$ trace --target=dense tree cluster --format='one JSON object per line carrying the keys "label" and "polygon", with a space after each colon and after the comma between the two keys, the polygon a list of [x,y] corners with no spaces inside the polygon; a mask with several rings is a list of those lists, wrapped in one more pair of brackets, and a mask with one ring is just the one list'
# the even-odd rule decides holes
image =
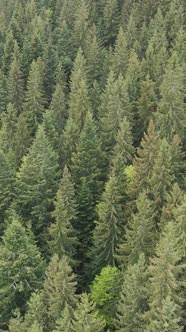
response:
{"label": "dense tree cluster", "polygon": [[184,0],[0,0],[0,237],[0,331],[16,332],[186,332],[186,271],[186,234],[185,159],[186,137],[185,80],[186,38]]}

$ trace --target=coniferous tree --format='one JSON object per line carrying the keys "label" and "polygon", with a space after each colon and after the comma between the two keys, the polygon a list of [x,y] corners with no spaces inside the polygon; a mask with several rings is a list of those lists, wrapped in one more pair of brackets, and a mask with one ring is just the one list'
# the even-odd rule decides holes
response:
{"label": "coniferous tree", "polygon": [[125,77],[128,63],[129,54],[127,44],[127,42],[122,28],[120,28],[118,33],[116,41],[113,55],[112,59],[112,63],[111,68],[116,78],[118,78],[120,74],[124,77]]}
{"label": "coniferous tree", "polygon": [[121,233],[123,230],[123,217],[122,210],[120,202],[120,196],[118,190],[118,185],[117,180],[115,176],[111,175],[107,183],[101,199],[97,207],[98,221],[96,222],[96,226],[93,233],[93,246],[90,255],[92,259],[91,265],[92,267],[93,273],[97,274],[104,266],[108,265],[115,266],[116,264],[116,250],[119,245],[120,241]]}
{"label": "coniferous tree", "polygon": [[93,222],[95,218],[95,207],[96,203],[99,198],[101,190],[101,160],[102,156],[99,139],[98,140],[95,123],[92,117],[91,113],[87,113],[84,127],[80,135],[79,141],[76,152],[72,155],[72,173],[77,197],[78,209],[78,220],[76,224],[76,228],[79,232],[78,236],[80,245],[80,256],[84,257],[86,251],[91,242],[91,233],[93,229]]}
{"label": "coniferous tree", "polygon": [[0,114],[4,113],[6,109],[7,99],[7,89],[5,76],[2,70],[0,68]]}
{"label": "coniferous tree", "polygon": [[124,80],[121,74],[118,79],[114,80],[113,72],[110,73],[105,90],[100,108],[102,112],[100,122],[101,120],[101,136],[102,140],[103,148],[109,156],[109,153],[112,149],[115,143],[115,136],[119,127],[120,123],[125,116],[130,121],[132,120],[132,116],[130,110],[130,105],[127,87]]}
{"label": "coniferous tree", "polygon": [[0,315],[0,325],[2,328],[6,326],[11,317],[12,311],[18,307],[24,313],[26,301],[29,299],[30,294],[33,290],[41,286],[41,281],[45,265],[40,253],[35,243],[33,235],[29,229],[25,229],[22,225],[19,216],[15,212],[11,212],[10,215],[5,232],[2,238],[0,258],[1,264],[1,268],[0,272],[1,276],[0,281],[1,295],[0,308],[1,306]]}
{"label": "coniferous tree", "polygon": [[78,304],[77,308],[74,313],[74,319],[72,323],[72,332],[84,332],[88,331],[93,332],[100,332],[104,331],[105,324],[103,320],[100,318],[98,313],[95,307],[94,301],[90,301],[88,296],[85,292],[81,297],[80,303]]}
{"label": "coniferous tree", "polygon": [[65,255],[70,259],[70,263],[74,263],[74,259],[76,251],[77,243],[77,235],[75,229],[75,223],[77,219],[77,205],[76,203],[74,186],[72,182],[70,174],[67,167],[65,166],[62,179],[60,183],[59,188],[56,195],[56,199],[54,203],[55,209],[53,213],[53,217],[55,218],[55,222],[51,225],[49,231],[52,238],[50,244],[52,252],[58,254],[59,258]]}
{"label": "coniferous tree", "polygon": [[143,253],[146,260],[154,253],[154,249],[156,237],[155,209],[153,202],[149,200],[146,192],[140,193],[136,202],[137,212],[132,215],[130,220],[126,228],[126,233],[124,237],[124,240],[120,247],[118,251],[119,255],[118,259],[120,260],[121,264],[132,264],[137,263],[140,254]]}
{"label": "coniferous tree", "polygon": [[131,193],[137,196],[142,189],[147,189],[148,187],[148,179],[151,178],[152,172],[154,165],[154,163],[157,157],[159,145],[159,137],[158,132],[157,134],[155,130],[155,126],[152,120],[151,119],[147,132],[148,133],[144,133],[144,137],[142,138],[140,146],[137,150],[137,154],[136,155],[133,163],[134,169],[135,174],[131,184]]}
{"label": "coniferous tree", "polygon": [[44,282],[44,287],[42,297],[43,295],[43,303],[44,303],[47,316],[47,324],[50,328],[50,329],[55,327],[55,321],[60,318],[62,310],[64,310],[66,302],[69,306],[75,307],[77,300],[76,289],[76,285],[75,276],[72,271],[71,267],[69,265],[68,260],[64,255],[61,259],[55,254],[51,259],[46,274],[46,278]]}
{"label": "coniferous tree", "polygon": [[85,49],[86,37],[87,31],[89,24],[89,9],[86,0],[78,0],[75,14],[75,18],[74,25],[73,34],[74,44],[77,49],[81,47],[83,51]]}
{"label": "coniferous tree", "polygon": [[144,319],[143,317],[144,313],[148,308],[147,300],[148,298],[148,275],[147,268],[144,255],[140,254],[137,262],[133,265],[129,264],[127,269],[123,276],[124,280],[122,286],[119,300],[117,308],[115,323],[115,327],[117,332],[144,332]]}
{"label": "coniferous tree", "polygon": [[157,123],[160,130],[161,136],[166,137],[169,142],[176,133],[182,138],[184,138],[185,130],[185,126],[186,120],[185,120],[184,97],[184,86],[183,82],[184,78],[184,74],[182,66],[177,65],[176,67],[171,67],[171,63],[167,68],[164,77],[163,81],[160,87],[160,93],[162,98],[159,104],[159,111],[157,119]]}
{"label": "coniferous tree", "polygon": [[[171,326],[180,320],[179,317],[181,317],[180,308],[180,303],[182,303],[182,299],[178,294],[178,290],[180,286],[177,278],[182,269],[180,262],[182,256],[179,250],[178,245],[179,238],[175,235],[174,224],[170,222],[166,226],[161,236],[156,248],[156,256],[151,259],[151,263],[149,269],[151,274],[150,283],[150,297],[149,301],[150,309],[146,316],[147,320],[147,331],[154,331],[156,325],[162,327],[162,323],[167,320],[167,329],[171,330]],[[162,310],[166,312],[167,316],[162,316]],[[153,329],[151,330],[151,325]]]}
{"label": "coniferous tree", "polygon": [[59,176],[58,167],[58,157],[50,145],[42,127],[39,127],[35,140],[29,150],[28,154],[24,157],[18,173],[17,174],[17,181],[18,191],[17,206],[22,216],[27,220],[31,220],[33,229],[38,239],[45,234],[40,232],[45,232],[51,218],[50,214],[53,207],[53,202],[57,187],[57,181]]}
{"label": "coniferous tree", "polygon": [[73,311],[71,307],[66,303],[65,302],[65,307],[62,313],[62,318],[59,318],[56,323],[56,328],[52,331],[55,332],[72,332],[72,325]]}
{"label": "coniferous tree", "polygon": [[41,123],[42,118],[44,111],[45,101],[43,87],[43,64],[41,59],[36,60],[38,61],[33,61],[30,69],[28,81],[27,86],[26,100],[24,105],[24,109],[25,115],[27,119],[28,125],[28,129],[29,127],[31,137],[34,135],[38,127],[39,123]]}
{"label": "coniferous tree", "polygon": [[81,131],[83,127],[87,112],[90,111],[90,104],[89,100],[87,83],[86,74],[86,66],[85,59],[82,53],[82,49],[79,49],[78,53],[75,60],[73,69],[71,77],[71,84],[70,88],[71,88],[69,99],[69,115],[76,123],[78,127],[79,131]]}
{"label": "coniferous tree", "polygon": [[23,104],[24,96],[24,83],[20,66],[20,59],[19,50],[17,45],[15,42],[14,50],[13,59],[10,65],[10,67],[7,85],[8,87],[8,100],[14,107],[17,114],[18,115],[21,113]]}

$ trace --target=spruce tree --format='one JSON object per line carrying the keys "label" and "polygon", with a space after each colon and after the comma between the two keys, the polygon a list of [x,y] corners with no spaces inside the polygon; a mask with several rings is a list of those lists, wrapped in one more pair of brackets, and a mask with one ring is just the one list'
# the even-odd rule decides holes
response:
{"label": "spruce tree", "polygon": [[85,47],[87,32],[89,24],[89,9],[86,0],[79,0],[77,3],[75,15],[75,19],[74,24],[73,34],[74,44],[76,48],[77,49],[81,47],[83,51],[85,48]]}
{"label": "spruce tree", "polygon": [[17,114],[18,115],[21,113],[23,104],[24,96],[24,84],[23,77],[20,66],[20,59],[19,50],[17,45],[15,42],[14,50],[13,59],[10,65],[10,67],[7,85],[8,87],[8,100],[14,107]]}
{"label": "spruce tree", "polygon": [[72,323],[72,332],[88,332],[86,331],[95,332],[103,332],[104,330],[105,325],[104,321],[100,318],[98,313],[95,307],[94,301],[90,301],[88,296],[85,292],[84,294],[82,294],[80,302],[77,307],[74,313],[74,317],[75,317]]}
{"label": "spruce tree", "polygon": [[56,323],[56,328],[52,331],[55,332],[62,332],[60,331],[67,332],[72,332],[72,327],[73,309],[66,303],[65,302],[65,307],[62,313],[62,317],[58,319]]}
{"label": "spruce tree", "polygon": [[83,258],[91,242],[91,233],[94,227],[93,222],[95,218],[95,207],[96,203],[99,198],[102,189],[101,176],[101,164],[102,154],[99,140],[97,136],[96,127],[95,123],[90,112],[87,114],[84,127],[80,135],[79,141],[76,152],[72,155],[72,174],[75,186],[76,196],[77,194],[78,212],[78,220],[76,224],[76,228],[78,231],[79,245],[80,243],[79,254],[82,259]]}
{"label": "spruce tree", "polygon": [[122,210],[120,202],[120,196],[118,190],[118,184],[117,180],[115,176],[111,175],[105,187],[105,191],[103,192],[102,197],[97,207],[98,221],[96,221],[96,225],[93,234],[93,246],[91,250],[90,257],[92,258],[91,265],[94,274],[97,274],[104,266],[108,265],[115,266],[116,264],[116,250],[119,245],[121,236],[121,232],[123,231],[123,217]]}
{"label": "spruce tree", "polygon": [[43,116],[45,103],[43,87],[43,63],[41,59],[37,59],[37,61],[34,60],[31,65],[31,66],[28,79],[27,86],[26,100],[24,106],[24,111],[26,115],[28,123],[28,129],[29,127],[31,137],[34,135],[38,127],[38,124],[41,123],[42,117]]}
{"label": "spruce tree", "polygon": [[170,142],[174,135],[177,134],[183,139],[185,134],[185,125],[186,121],[185,117],[184,98],[184,82],[183,84],[184,76],[184,72],[182,66],[177,65],[176,67],[172,67],[171,64],[167,67],[160,89],[161,99],[159,105],[159,110],[157,120],[157,124],[159,129],[162,136],[167,138],[168,142]]}
{"label": "spruce tree", "polygon": [[142,189],[147,189],[149,184],[147,179],[151,178],[152,172],[154,165],[154,163],[157,157],[160,141],[158,133],[156,133],[155,128],[155,126],[152,120],[151,120],[148,127],[147,133],[144,133],[144,137],[142,139],[133,163],[134,169],[135,174],[131,184],[130,193],[136,196],[137,196]]}
{"label": "spruce tree", "polygon": [[150,183],[150,191],[152,194],[157,207],[161,209],[165,201],[165,199],[167,192],[171,190],[172,186],[175,181],[175,179],[173,157],[170,144],[165,140],[167,139],[163,139],[160,144],[160,145],[156,160],[155,159],[153,170],[149,181]]}
{"label": "spruce tree", "polygon": [[133,265],[129,264],[123,276],[124,281],[123,281],[116,313],[115,326],[115,332],[144,332],[144,320],[143,318],[144,314],[148,308],[147,300],[148,298],[148,275],[147,268],[144,255],[140,253],[138,261]]}
{"label": "spruce tree", "polygon": [[5,76],[1,68],[0,71],[0,114],[4,113],[6,109],[7,99],[7,88]]}
{"label": "spruce tree", "polygon": [[74,121],[77,125],[80,132],[81,131],[84,125],[85,118],[88,111],[90,111],[90,103],[88,93],[87,81],[86,76],[86,66],[85,59],[82,52],[81,48],[80,48],[75,59],[73,69],[71,76],[70,94],[69,99],[69,115]]}
{"label": "spruce tree", "polygon": [[118,32],[119,18],[119,11],[118,4],[116,0],[107,0],[104,7],[103,18],[102,29],[100,32],[100,34],[104,42],[105,46],[109,45],[109,44],[113,45]]}
{"label": "spruce tree", "polygon": [[57,181],[59,176],[58,167],[58,157],[51,147],[42,127],[40,126],[36,135],[36,137],[26,156],[25,155],[17,175],[18,198],[16,199],[18,208],[21,214],[27,221],[31,219],[34,233],[41,242],[45,242],[46,239],[44,239],[46,230],[51,220],[51,212],[53,208],[53,202],[57,187]]}
{"label": "spruce tree", "polygon": [[[130,105],[127,87],[123,78],[121,74],[117,80],[113,80],[113,74],[114,73],[110,72],[106,88],[103,96],[103,100],[100,109],[103,113],[99,115],[101,115],[101,135],[103,147],[104,151],[106,151],[108,155],[112,149],[115,143],[115,136],[119,127],[120,123],[125,116],[130,121],[132,120],[132,116],[130,110]],[[111,81],[112,85],[110,86]]]}
{"label": "spruce tree", "polygon": [[75,276],[72,271],[71,267],[69,265],[68,260],[64,255],[61,259],[55,254],[51,259],[46,274],[46,278],[43,285],[44,289],[43,290],[43,303],[45,304],[45,308],[47,316],[47,324],[51,329],[55,327],[55,321],[60,318],[62,310],[64,310],[66,303],[70,306],[75,307],[77,300],[76,289],[76,285]]}
{"label": "spruce tree", "polygon": [[[151,263],[149,269],[151,275],[150,280],[150,296],[149,303],[150,309],[146,317],[148,322],[147,326],[156,325],[156,321],[159,320],[161,325],[163,319],[164,320],[168,319],[167,329],[171,330],[171,329],[168,324],[176,323],[175,322],[175,318],[180,316],[180,303],[182,303],[182,299],[179,293],[180,284],[178,280],[178,275],[181,273],[182,269],[180,262],[182,255],[179,250],[178,243],[179,239],[175,233],[175,225],[171,222],[169,222],[161,235],[160,240],[156,248],[156,256],[151,259]],[[167,317],[162,317],[162,310],[167,310]],[[174,306],[176,302],[177,306]],[[170,319],[174,319],[174,322]],[[177,309],[175,314],[175,309]]]}
{"label": "spruce tree", "polygon": [[112,63],[111,68],[116,78],[118,78],[120,74],[124,77],[125,77],[128,63],[129,53],[127,45],[127,42],[122,28],[120,27],[115,44],[114,53],[113,52]]}
{"label": "spruce tree", "polygon": [[178,307],[174,301],[168,296],[162,302],[162,307],[160,308],[156,308],[154,313],[154,317],[155,318],[151,319],[144,332],[169,332],[167,331],[182,332],[184,327],[180,325],[180,321],[181,319],[178,314],[177,311],[178,311]]}
{"label": "spruce tree", "polygon": [[10,214],[5,232],[2,238],[0,256],[1,265],[0,274],[1,275],[0,282],[1,286],[0,317],[0,325],[2,329],[7,325],[8,321],[11,317],[12,311],[18,307],[22,313],[25,311],[25,305],[30,296],[31,292],[36,288],[40,287],[45,265],[40,253],[37,247],[31,230],[22,226],[19,216],[13,211]]}
{"label": "spruce tree", "polygon": [[57,254],[61,258],[64,254],[70,259],[70,263],[74,263],[74,259],[76,251],[77,243],[77,235],[75,229],[75,224],[77,220],[77,206],[76,202],[74,186],[72,182],[70,174],[66,165],[63,172],[63,176],[62,178],[56,195],[56,199],[54,203],[55,209],[53,215],[55,221],[50,227],[49,231],[52,238],[50,242],[51,251]]}
{"label": "spruce tree", "polygon": [[126,233],[123,242],[120,246],[118,251],[119,253],[118,258],[122,265],[132,264],[137,263],[140,253],[144,254],[145,259],[148,259],[154,253],[154,249],[156,238],[156,232],[155,211],[155,207],[152,201],[149,200],[146,191],[139,194],[136,204],[137,209],[136,213],[132,214],[131,219],[128,224],[126,228]]}

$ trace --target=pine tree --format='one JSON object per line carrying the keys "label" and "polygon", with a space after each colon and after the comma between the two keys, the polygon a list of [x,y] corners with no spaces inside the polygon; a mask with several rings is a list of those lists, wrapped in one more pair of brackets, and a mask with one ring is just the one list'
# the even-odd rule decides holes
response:
{"label": "pine tree", "polygon": [[108,265],[115,266],[116,264],[116,250],[119,245],[120,241],[121,233],[123,230],[123,218],[121,206],[120,201],[120,197],[118,191],[118,184],[117,180],[115,176],[111,175],[105,187],[105,191],[103,192],[102,197],[97,207],[98,221],[96,222],[96,226],[93,233],[93,246],[91,250],[90,256],[92,259],[91,266],[94,274],[97,274],[104,266]]}
{"label": "pine tree", "polygon": [[140,254],[137,262],[133,265],[129,264],[126,271],[123,276],[124,281],[123,281],[118,304],[117,309],[115,323],[116,332],[144,332],[144,321],[143,316],[148,307],[147,303],[148,295],[148,275],[147,268],[144,255]]}
{"label": "pine tree", "polygon": [[44,111],[45,101],[44,97],[43,84],[43,64],[41,59],[38,59],[36,62],[35,59],[32,63],[29,74],[27,86],[26,100],[24,106],[24,111],[28,120],[28,127],[30,130],[31,137],[34,135],[37,129],[39,123],[41,122]]}
{"label": "pine tree", "polygon": [[78,304],[77,308],[74,313],[75,318],[74,319],[72,323],[72,332],[88,332],[86,331],[95,332],[103,332],[104,330],[105,325],[104,321],[100,318],[98,313],[95,307],[94,301],[90,301],[88,296],[85,292],[84,294],[82,294],[80,303]]}
{"label": "pine tree", "polygon": [[35,140],[29,150],[28,154],[24,157],[17,176],[18,195],[17,202],[18,208],[22,216],[27,220],[31,220],[33,229],[35,234],[39,238],[41,242],[44,241],[44,234],[51,219],[50,213],[53,208],[53,202],[57,187],[57,182],[59,174],[58,169],[58,157],[51,147],[42,127],[39,127]]}
{"label": "pine tree", "polygon": [[62,179],[60,183],[56,196],[55,204],[55,209],[53,213],[53,217],[55,218],[55,222],[51,226],[49,230],[52,239],[50,242],[52,252],[57,254],[61,258],[64,254],[70,259],[70,263],[74,263],[74,257],[76,252],[77,242],[77,235],[75,229],[75,223],[77,219],[77,206],[75,196],[74,186],[72,182],[70,174],[67,167],[65,166]]}
{"label": "pine tree", "polygon": [[118,259],[122,265],[131,264],[137,263],[140,253],[144,254],[145,259],[148,259],[154,252],[154,247],[156,239],[156,234],[155,211],[155,207],[152,201],[149,200],[146,192],[140,193],[136,202],[137,211],[132,215],[130,220],[126,228],[126,233],[124,237],[125,238],[123,242],[120,246],[118,251],[119,255]]}
{"label": "pine tree", "polygon": [[51,329],[55,327],[55,321],[60,318],[61,314],[65,307],[65,304],[68,304],[70,306],[75,307],[77,300],[76,289],[76,285],[75,276],[72,271],[71,267],[69,265],[68,260],[64,255],[61,259],[55,254],[51,259],[46,274],[46,278],[44,282],[43,297],[43,302],[45,306],[47,314],[47,324]]}
{"label": "pine tree", "polygon": [[1,294],[0,309],[0,324],[1,328],[6,326],[11,316],[11,312],[17,307],[24,313],[26,303],[32,291],[40,286],[45,265],[40,253],[35,243],[33,235],[29,229],[25,229],[22,225],[19,216],[15,212],[11,212],[4,235],[3,235],[2,239],[0,255],[1,266],[0,273]]}

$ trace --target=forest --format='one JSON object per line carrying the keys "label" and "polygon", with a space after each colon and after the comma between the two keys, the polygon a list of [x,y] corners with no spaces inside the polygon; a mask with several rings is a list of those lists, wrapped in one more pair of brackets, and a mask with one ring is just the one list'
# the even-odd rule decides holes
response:
{"label": "forest", "polygon": [[186,332],[186,108],[186,52],[185,7],[184,0],[0,0],[0,331],[14,332]]}

